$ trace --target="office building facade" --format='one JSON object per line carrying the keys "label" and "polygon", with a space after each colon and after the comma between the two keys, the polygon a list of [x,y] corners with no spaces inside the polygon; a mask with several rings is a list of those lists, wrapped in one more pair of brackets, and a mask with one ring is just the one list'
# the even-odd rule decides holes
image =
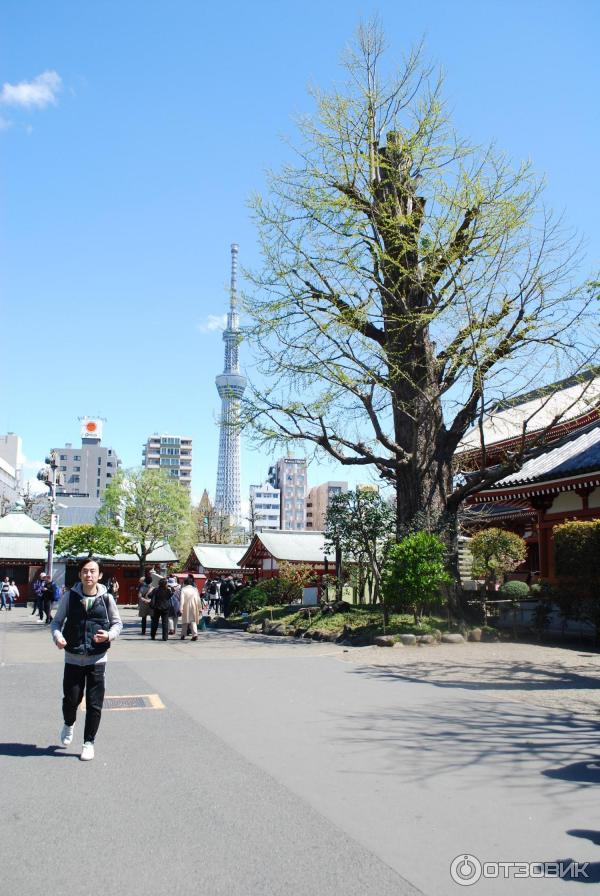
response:
{"label": "office building facade", "polygon": [[285,530],[304,530],[306,526],[307,463],[305,459],[287,457],[279,460],[269,468],[268,482],[275,488],[280,490],[280,529]]}
{"label": "office building facade", "polygon": [[101,501],[104,491],[122,464],[114,449],[102,446],[103,419],[84,417],[81,423],[81,447],[75,447],[69,442],[63,447],[53,448],[57,456],[61,484],[57,487],[56,496],[70,496],[93,499],[92,504]]}
{"label": "office building facade", "polygon": [[326,517],[329,506],[333,497],[348,491],[348,483],[341,481],[329,481],[320,485],[312,487],[309,491],[306,501],[306,528],[321,531],[325,529]]}

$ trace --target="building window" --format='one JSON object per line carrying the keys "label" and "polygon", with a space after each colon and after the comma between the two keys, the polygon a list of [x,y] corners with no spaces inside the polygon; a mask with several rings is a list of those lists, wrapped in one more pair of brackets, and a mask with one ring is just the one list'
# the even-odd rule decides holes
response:
{"label": "building window", "polygon": [[81,460],[81,456],[79,455],[73,455],[73,461],[79,461]]}
{"label": "building window", "polygon": [[97,482],[97,486],[99,489],[101,482],[100,484],[100,480],[98,477]]}

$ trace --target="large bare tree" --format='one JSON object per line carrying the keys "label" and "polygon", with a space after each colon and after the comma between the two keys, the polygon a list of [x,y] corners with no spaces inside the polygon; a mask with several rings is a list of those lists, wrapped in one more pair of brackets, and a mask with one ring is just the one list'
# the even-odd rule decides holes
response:
{"label": "large bare tree", "polygon": [[253,202],[264,262],[262,270],[250,274],[254,286],[245,303],[259,370],[244,405],[244,420],[263,442],[303,442],[345,464],[373,468],[396,490],[398,529],[422,511],[454,513],[462,498],[522,464],[526,441],[492,471],[482,465],[457,487],[451,460],[464,435],[501,399],[589,368],[598,342],[597,324],[592,318],[593,286],[578,283],[579,245],[543,204],[542,187],[527,163],[515,168],[495,147],[474,147],[459,138],[450,125],[441,96],[441,80],[423,62],[420,48],[410,54],[398,74],[385,76],[384,40],[377,24],[361,28],[344,61],[348,82],[333,92],[313,91],[317,112],[299,121],[300,137],[293,162],[269,177],[269,195]]}

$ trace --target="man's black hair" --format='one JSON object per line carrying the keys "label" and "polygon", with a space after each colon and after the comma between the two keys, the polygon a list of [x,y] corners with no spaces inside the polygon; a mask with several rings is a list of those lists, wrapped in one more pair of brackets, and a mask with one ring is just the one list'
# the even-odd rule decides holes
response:
{"label": "man's black hair", "polygon": [[85,566],[90,562],[95,562],[98,566],[100,572],[102,572],[102,561],[98,558],[93,556],[89,556],[78,563],[78,572],[80,573]]}

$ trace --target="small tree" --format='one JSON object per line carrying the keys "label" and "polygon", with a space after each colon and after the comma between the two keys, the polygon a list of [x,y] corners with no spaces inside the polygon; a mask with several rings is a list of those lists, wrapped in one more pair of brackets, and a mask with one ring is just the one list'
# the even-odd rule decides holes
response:
{"label": "small tree", "polygon": [[527,548],[524,539],[512,532],[498,528],[493,527],[476,533],[471,540],[469,546],[473,559],[473,572],[475,576],[484,577],[488,589],[494,589],[497,582],[503,582],[506,574],[520,565],[526,557]]}
{"label": "small tree", "polygon": [[55,535],[54,549],[56,554],[63,555],[69,555],[75,557],[81,554],[107,556],[113,556],[119,552],[132,552],[131,541],[119,530],[113,526],[90,525],[73,525],[62,529]]}
{"label": "small tree", "polygon": [[141,469],[137,470],[119,471],[105,490],[104,501],[98,516],[101,520],[116,527],[120,524],[131,540],[132,550],[139,558],[140,575],[144,574],[147,556],[166,541],[175,544],[182,529],[188,525],[191,510],[188,492],[179,482],[171,478],[162,470]]}
{"label": "small tree", "polygon": [[280,602],[283,604],[290,604],[302,600],[303,592],[303,588],[309,585],[315,578],[315,571],[309,564],[299,563],[291,563],[284,561],[279,564]]}
{"label": "small tree", "polygon": [[[352,560],[358,566],[361,588],[367,583],[371,588],[373,603],[378,602],[385,550],[394,530],[395,509],[376,492],[360,489],[333,496],[327,512],[325,530],[326,548],[339,550],[342,556]],[[367,575],[361,575],[363,569]]]}
{"label": "small tree", "polygon": [[387,553],[383,579],[383,592],[385,605],[388,610],[407,610],[413,612],[415,623],[419,624],[425,611],[430,612],[434,604],[441,605],[444,600],[441,589],[452,580],[445,568],[445,546],[438,536],[425,532],[416,532],[407,536],[398,543],[391,545]]}

